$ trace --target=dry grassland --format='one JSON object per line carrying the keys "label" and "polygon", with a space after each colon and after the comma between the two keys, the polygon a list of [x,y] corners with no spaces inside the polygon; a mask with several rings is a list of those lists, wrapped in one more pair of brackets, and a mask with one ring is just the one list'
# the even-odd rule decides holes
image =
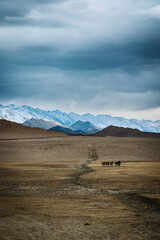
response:
{"label": "dry grassland", "polygon": [[[160,231],[159,227],[160,219],[160,140],[156,139],[142,139],[83,137],[56,137],[51,139],[5,140],[0,142],[0,240],[52,240],[57,239],[74,240],[78,239],[91,240],[97,239],[112,240],[139,240],[143,239],[145,240],[160,239]],[[122,160],[122,167],[102,167],[101,161]],[[89,158],[89,152],[92,147],[96,148],[99,159],[95,161]]]}

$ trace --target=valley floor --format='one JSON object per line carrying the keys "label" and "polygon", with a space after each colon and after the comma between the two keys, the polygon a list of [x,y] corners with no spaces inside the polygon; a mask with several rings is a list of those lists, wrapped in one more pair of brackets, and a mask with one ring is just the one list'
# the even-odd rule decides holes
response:
{"label": "valley floor", "polygon": [[[0,240],[31,240],[74,239],[95,240],[93,239],[115,240],[160,239],[160,231],[159,227],[160,219],[160,140],[156,139],[142,139],[83,137],[56,137],[52,139],[34,139],[0,140],[0,154],[1,158],[0,165]],[[102,166],[102,161],[113,161],[121,160],[123,164],[119,167],[111,166]],[[90,150],[95,149],[99,158],[96,160],[90,159]]]}

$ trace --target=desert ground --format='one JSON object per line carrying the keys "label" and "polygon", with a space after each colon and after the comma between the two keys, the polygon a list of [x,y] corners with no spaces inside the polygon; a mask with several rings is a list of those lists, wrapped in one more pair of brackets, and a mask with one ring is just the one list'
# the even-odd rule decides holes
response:
{"label": "desert ground", "polygon": [[[108,240],[145,240],[160,239],[160,139],[100,137],[82,136],[63,136],[53,137],[25,139],[20,138],[0,140],[0,240],[70,240],[82,239],[87,240],[101,239]],[[121,166],[102,166],[102,161],[120,161],[122,162]],[[92,156],[93,149],[99,158],[95,159]]]}

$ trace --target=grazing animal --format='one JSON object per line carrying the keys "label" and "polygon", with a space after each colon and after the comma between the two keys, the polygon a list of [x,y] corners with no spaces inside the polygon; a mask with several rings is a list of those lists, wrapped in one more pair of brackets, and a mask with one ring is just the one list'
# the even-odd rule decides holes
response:
{"label": "grazing animal", "polygon": [[115,164],[115,166],[120,166],[121,165],[121,161],[116,161]]}
{"label": "grazing animal", "polygon": [[[114,161],[113,163],[113,161],[109,162],[109,161],[104,162],[106,161],[102,162],[102,166],[106,166],[104,165],[109,166],[113,166]],[[115,164],[115,166],[120,166],[121,165],[121,161],[116,161]]]}
{"label": "grazing animal", "polygon": [[108,162],[102,162],[102,166],[106,166],[105,165],[109,166],[110,163]]}

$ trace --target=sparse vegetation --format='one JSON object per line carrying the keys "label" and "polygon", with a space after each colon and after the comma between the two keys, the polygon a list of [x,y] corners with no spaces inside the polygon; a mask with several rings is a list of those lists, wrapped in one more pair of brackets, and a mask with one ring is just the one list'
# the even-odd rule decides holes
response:
{"label": "sparse vegetation", "polygon": [[97,160],[98,158],[97,151],[95,145],[90,146],[92,145],[90,145],[88,149],[89,153],[89,159],[93,160]]}
{"label": "sparse vegetation", "polygon": [[[44,240],[48,239],[63,240],[69,239],[80,240],[104,240],[108,239],[113,240],[142,240],[159,239],[160,203],[160,194],[159,190],[160,174],[160,163],[159,159],[160,143],[158,139],[131,139],[84,137],[60,137],[49,139],[33,139],[13,141],[9,140],[1,140],[0,149],[1,158],[0,169],[0,233],[0,240],[26,240],[33,239]],[[118,161],[118,159],[123,160],[121,167],[102,167],[102,161]],[[90,161],[86,159],[89,151]],[[99,159],[95,160],[97,157],[97,148]]]}

